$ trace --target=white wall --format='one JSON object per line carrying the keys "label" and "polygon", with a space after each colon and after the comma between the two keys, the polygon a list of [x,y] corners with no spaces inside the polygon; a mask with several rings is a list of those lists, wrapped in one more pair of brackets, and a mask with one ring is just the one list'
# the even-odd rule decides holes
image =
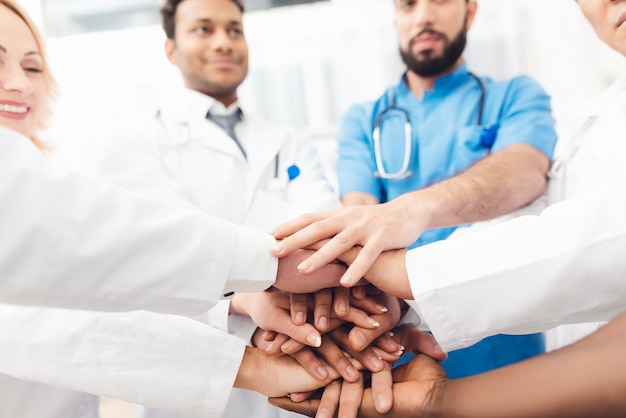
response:
{"label": "white wall", "polygon": [[[286,122],[327,134],[332,131],[341,115],[352,102],[373,99],[388,85],[397,81],[402,71],[392,24],[393,8],[391,0],[335,0],[331,2],[248,13],[244,18],[250,47],[251,73],[239,92],[247,108],[276,122]],[[476,72],[500,78],[526,72],[539,80],[553,97],[555,114],[559,119],[580,102],[604,87],[626,69],[626,60],[611,51],[598,41],[572,0],[480,0],[478,16],[471,31],[466,57],[471,68]],[[53,68],[63,88],[52,136],[58,143],[61,138],[69,139],[73,146],[88,144],[100,125],[153,105],[164,92],[181,84],[177,71],[167,63],[163,54],[164,35],[157,26],[123,31],[91,34],[53,39],[49,43]]]}

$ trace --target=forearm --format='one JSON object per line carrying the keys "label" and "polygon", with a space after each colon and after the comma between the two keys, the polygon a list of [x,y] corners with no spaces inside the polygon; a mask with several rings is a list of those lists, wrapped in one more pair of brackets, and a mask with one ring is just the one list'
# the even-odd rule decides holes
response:
{"label": "forearm", "polygon": [[591,336],[569,347],[514,365],[470,378],[447,381],[437,387],[428,409],[431,417],[478,417],[482,418],[529,417],[611,417],[624,416],[626,412],[626,364],[623,360],[623,348],[626,343],[626,316],[622,316]]}
{"label": "forearm", "polygon": [[428,216],[428,229],[465,224],[490,219],[507,213],[529,203],[541,195],[545,190],[547,183],[546,175],[549,167],[549,160],[543,153],[526,144],[514,144],[482,160],[456,176],[421,190],[397,198],[418,216]]}

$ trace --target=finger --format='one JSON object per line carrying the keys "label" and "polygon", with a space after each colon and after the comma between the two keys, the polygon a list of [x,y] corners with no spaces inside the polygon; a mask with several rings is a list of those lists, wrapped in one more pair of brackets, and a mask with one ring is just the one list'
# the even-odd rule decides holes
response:
{"label": "finger", "polygon": [[397,342],[393,339],[394,334],[393,332],[389,332],[375,340],[372,345],[378,348],[387,353],[392,354],[399,357],[404,354],[405,347]]}
{"label": "finger", "polygon": [[359,377],[359,373],[343,351],[333,342],[331,338],[324,338],[320,347],[315,350],[328,364],[331,367],[335,370],[346,380],[352,382],[356,381]]}
{"label": "finger", "polygon": [[396,337],[394,337],[398,342],[406,347],[406,350],[421,352],[437,360],[442,361],[447,358],[447,353],[442,350],[442,349],[432,334],[418,330],[415,326],[403,326],[397,328],[395,331]]}
{"label": "finger", "polygon": [[384,302],[389,308],[387,313],[370,316],[370,321],[376,321],[379,326],[372,328],[373,327],[366,328],[359,326],[355,326],[350,332],[349,339],[351,348],[359,351],[372,344],[372,342],[396,327],[400,319],[401,315],[400,301],[396,298],[385,294],[381,294],[375,298]]}
{"label": "finger", "polygon": [[277,239],[284,239],[293,235],[314,223],[333,214],[337,210],[335,209],[329,211],[310,213],[306,213],[275,227],[270,233],[272,235]]}
{"label": "finger", "polygon": [[291,355],[310,375],[320,380],[324,380],[329,377],[329,372],[326,366],[316,355],[311,349],[305,347],[305,348]]}
{"label": "finger", "polygon": [[[380,326],[380,324],[377,319],[375,315],[371,316],[364,311],[351,305],[349,309],[349,313],[340,319],[346,322],[351,323],[359,327],[370,329],[374,329]],[[343,290],[349,290],[348,288]]]}
{"label": "finger", "polygon": [[367,295],[367,287],[365,286],[359,286],[351,289],[351,294],[352,298],[356,300],[360,300],[364,299]]}
{"label": "finger", "polygon": [[308,399],[309,399],[317,393],[317,391],[312,391],[308,392],[303,392],[293,393],[289,394],[289,397],[292,401],[297,402],[302,402]]}
{"label": "finger", "polygon": [[328,330],[330,325],[331,307],[333,300],[333,293],[332,289],[324,289],[314,294],[314,322],[316,327],[320,332],[324,332]]}
{"label": "finger", "polygon": [[351,306],[356,307],[363,310],[367,313],[372,314],[382,314],[388,312],[389,308],[380,302],[380,298],[373,297],[366,295],[359,298],[355,298],[354,295],[355,289],[364,289],[368,287],[364,286],[359,286],[351,288],[352,292]]}
{"label": "finger", "polygon": [[350,346],[348,340],[348,331],[342,328],[338,328],[327,335],[331,338],[325,338],[325,340],[332,340],[335,345],[341,347],[360,362],[369,370],[374,372],[382,370],[384,366],[383,362],[377,352],[371,347],[367,347],[361,351],[353,350]]}
{"label": "finger", "polygon": [[319,399],[314,399],[308,400],[301,402],[295,402],[290,399],[286,397],[281,397],[277,398],[269,398],[268,401],[273,406],[289,411],[293,412],[310,417],[315,417],[320,401]]}
{"label": "finger", "polygon": [[304,248],[321,240],[332,237],[339,231],[334,230],[332,223],[328,220],[324,219],[331,215],[333,211],[305,214],[294,220],[281,225],[275,228],[271,233],[278,241],[272,248],[272,254],[278,257],[282,257],[294,252],[298,249]]}
{"label": "finger", "polygon": [[357,417],[358,412],[363,395],[363,375],[359,373],[359,379],[355,382],[343,382],[341,389],[341,393],[339,403],[339,416],[343,418]]}
{"label": "finger", "polygon": [[338,317],[342,319],[348,315],[350,311],[350,290],[345,288],[338,287],[333,290],[333,313]]}
{"label": "finger", "polygon": [[390,411],[393,405],[393,395],[392,391],[393,379],[391,365],[385,361],[385,366],[380,372],[372,373],[371,380],[372,396],[376,411],[382,414],[385,414]]}
{"label": "finger", "polygon": [[302,294],[290,293],[290,311],[292,320],[295,325],[302,325],[306,323],[307,316],[308,300],[308,294]]}
{"label": "finger", "polygon": [[277,334],[274,339],[270,344],[265,350],[269,355],[277,355],[282,353],[281,348],[288,340],[290,340],[289,336],[282,334]]}
{"label": "finger", "polygon": [[341,383],[338,381],[334,381],[327,386],[323,391],[317,411],[316,418],[333,418],[339,404],[341,392]]}
{"label": "finger", "polygon": [[281,315],[275,315],[272,319],[272,329],[278,332],[287,335],[297,342],[314,347],[318,347],[321,343],[321,335],[314,326],[308,323],[304,323],[303,325],[297,325],[293,323],[291,317],[286,312],[282,311]]}
{"label": "finger", "polygon": [[301,350],[307,346],[303,344],[296,341],[292,339],[290,339],[281,346],[281,351],[282,353],[290,355],[295,353]]}
{"label": "finger", "polygon": [[[340,280],[341,285],[345,287],[352,287],[359,282],[359,281],[367,272],[372,266],[384,248],[381,243],[378,243],[375,239],[361,248],[352,263],[347,262],[349,267]],[[336,255],[336,258],[339,258],[345,262],[342,258],[341,253]],[[315,254],[309,258],[315,257]],[[346,248],[347,251],[350,248]]]}
{"label": "finger", "polygon": [[[352,231],[346,230],[339,233],[332,238],[324,245],[296,267],[300,273],[311,273],[326,265],[334,260],[357,244],[359,237],[355,235]],[[353,280],[352,286],[362,277],[362,275]]]}

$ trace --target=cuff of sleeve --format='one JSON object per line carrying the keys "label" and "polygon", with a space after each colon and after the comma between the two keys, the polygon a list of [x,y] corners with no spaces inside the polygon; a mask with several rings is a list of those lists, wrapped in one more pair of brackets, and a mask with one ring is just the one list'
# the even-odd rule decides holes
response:
{"label": "cuff of sleeve", "polygon": [[444,304],[441,300],[435,286],[437,269],[432,265],[428,250],[437,244],[432,244],[428,246],[418,248],[410,251],[406,261],[406,267],[414,300],[406,300],[412,310],[416,312],[439,343],[443,350],[447,352],[467,347],[475,342],[466,341],[461,332],[449,316]]}
{"label": "cuff of sleeve", "polygon": [[229,333],[245,340],[248,345],[252,345],[252,338],[258,327],[252,320],[248,315],[231,314],[228,318],[228,329]]}
{"label": "cuff of sleeve", "polygon": [[236,237],[235,254],[231,266],[228,278],[224,287],[223,294],[225,298],[230,297],[238,292],[251,292],[262,291],[268,288],[275,282],[278,265],[278,261],[276,257],[271,254],[271,248],[275,243],[274,238],[266,233],[254,231],[249,228],[238,226],[236,229]]}

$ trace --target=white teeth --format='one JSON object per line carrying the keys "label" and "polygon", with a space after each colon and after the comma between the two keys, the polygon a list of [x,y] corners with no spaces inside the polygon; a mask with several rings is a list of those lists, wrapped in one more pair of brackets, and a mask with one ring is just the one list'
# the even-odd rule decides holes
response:
{"label": "white teeth", "polygon": [[5,104],[0,104],[0,111],[3,112],[19,114],[24,114],[28,111],[28,107],[24,106],[17,106]]}

